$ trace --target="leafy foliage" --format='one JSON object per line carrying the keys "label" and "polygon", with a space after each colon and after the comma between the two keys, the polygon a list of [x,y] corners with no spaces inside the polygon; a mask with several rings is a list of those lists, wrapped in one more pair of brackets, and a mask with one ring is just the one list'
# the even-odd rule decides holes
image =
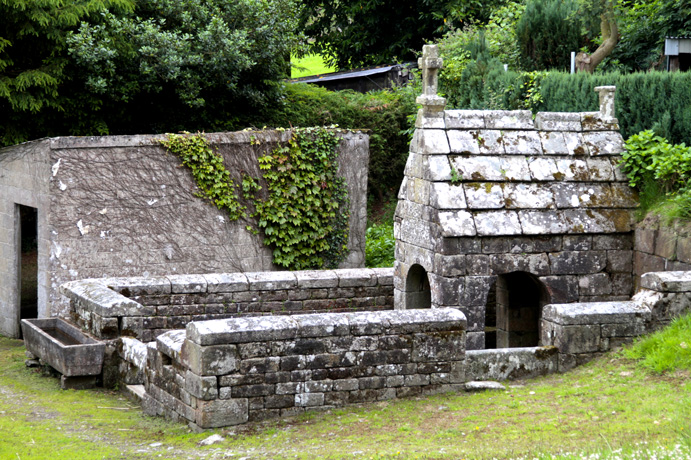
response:
{"label": "leafy foliage", "polygon": [[[671,218],[682,217],[687,218],[691,217],[691,189],[688,185],[688,181],[691,176],[691,148],[682,143],[677,145],[670,144],[667,140],[657,135],[651,130],[646,130],[628,138],[625,144],[625,151],[622,155],[621,165],[623,170],[629,179],[629,184],[639,188],[643,197],[642,204],[645,210],[655,206],[664,208],[664,214]],[[666,200],[661,199],[666,196]]]}
{"label": "leafy foliage", "polygon": [[691,34],[691,10],[688,1],[668,0],[645,0],[632,2],[618,2],[621,31],[621,39],[619,44],[613,52],[608,66],[628,72],[641,70],[645,71],[654,68],[662,71],[664,63],[662,57],[665,36],[687,36]]}
{"label": "leafy foliage", "polygon": [[273,260],[277,265],[293,270],[327,267],[332,268],[338,265],[347,252],[348,228],[348,204],[347,192],[343,178],[337,176],[337,156],[336,147],[339,141],[334,132],[321,128],[296,129],[288,145],[278,147],[271,154],[259,158],[259,165],[267,184],[268,196],[265,200],[256,202],[257,226],[263,230],[265,236],[264,243],[273,248]]}
{"label": "leafy foliage", "polygon": [[137,9],[131,14],[119,15],[105,12],[98,24],[82,23],[78,32],[67,38],[70,54],[87,76],[85,85],[88,90],[119,102],[134,101],[141,94],[167,93],[176,95],[181,103],[190,107],[203,107],[208,103],[215,91],[220,91],[255,104],[265,102],[266,82],[286,76],[288,52],[297,44],[296,27],[296,16],[300,4],[292,0],[280,0],[268,2],[225,0],[181,2],[177,0],[151,0],[137,3]]}
{"label": "leafy foliage", "polygon": [[486,21],[493,8],[505,2],[501,0],[484,1],[450,0],[443,1],[425,0],[364,0],[344,1],[302,0],[306,7],[301,18],[301,26],[312,42],[312,49],[325,56],[328,62],[339,69],[412,60],[425,42],[441,35],[446,27],[456,21],[461,24],[475,20]]}
{"label": "leafy foliage", "polygon": [[395,240],[393,236],[393,222],[374,224],[366,229],[366,256],[365,265],[370,268],[385,267],[392,267],[395,260]]}
{"label": "leafy foliage", "polygon": [[370,154],[368,184],[368,195],[381,201],[390,196],[395,196],[402,180],[404,167],[407,160],[410,140],[404,131],[410,126],[408,116],[416,112],[415,98],[417,94],[415,85],[390,91],[380,91],[364,94],[347,91],[332,92],[317,86],[302,84],[286,85],[283,104],[263,123],[272,126],[290,127],[325,126],[336,124],[343,128],[367,130],[370,137]]}
{"label": "leafy foliage", "polygon": [[[337,266],[347,254],[349,222],[347,190],[343,179],[337,175],[338,163],[337,147],[339,140],[334,131],[322,128],[293,129],[293,136],[287,145],[280,145],[268,155],[259,158],[259,165],[263,178],[259,179],[244,175],[240,187],[232,180],[221,155],[215,152],[203,134],[169,134],[161,143],[167,150],[179,157],[190,170],[200,190],[197,196],[209,199],[217,208],[226,210],[231,220],[256,218],[256,226],[264,231],[264,244],[273,248],[273,260],[277,265],[294,270]],[[266,183],[268,195],[265,199],[258,198],[260,180]],[[248,205],[253,206],[255,210],[248,218]],[[245,204],[238,198],[241,191]]]}
{"label": "leafy foliage", "polygon": [[239,203],[237,192],[237,187],[224,165],[222,156],[215,152],[202,134],[198,133],[194,135],[188,133],[183,135],[170,134],[161,143],[166,149],[180,158],[183,164],[189,168],[201,192],[196,196],[208,198],[217,208],[227,210],[232,221],[236,220],[245,215],[246,207]]}
{"label": "leafy foliage", "polygon": [[151,0],[136,2],[129,0],[0,0],[3,21],[0,25],[0,106],[1,144],[8,145],[39,137],[58,135],[128,134],[145,132],[216,131],[246,127],[268,108],[279,106],[282,95],[280,79],[288,75],[290,51],[302,41],[296,27],[300,6],[299,0],[241,1],[221,0]]}
{"label": "leafy foliage", "polygon": [[570,52],[579,49],[583,43],[581,35],[581,23],[577,14],[578,4],[576,0],[529,0],[523,13],[516,24],[516,34],[520,49],[524,70],[568,69],[570,58]]}
{"label": "leafy foliage", "polygon": [[131,9],[134,2],[128,0],[76,0],[67,2],[60,0],[0,0],[0,14],[3,19],[0,23],[0,124],[3,128],[0,134],[0,145],[9,145],[53,132],[54,118],[71,109],[71,102],[65,99],[64,89],[75,76],[67,55],[66,37],[79,23],[108,8],[120,11]]}

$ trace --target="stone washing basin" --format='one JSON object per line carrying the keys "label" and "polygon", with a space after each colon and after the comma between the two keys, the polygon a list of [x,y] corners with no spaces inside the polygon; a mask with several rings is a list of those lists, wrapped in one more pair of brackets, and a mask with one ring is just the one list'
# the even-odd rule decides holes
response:
{"label": "stone washing basin", "polygon": [[92,376],[101,374],[105,348],[105,344],[86,335],[78,328],[59,318],[46,318],[44,319],[22,319],[21,324],[25,345],[28,351],[37,356],[45,363],[49,365],[66,377],[81,376]]}

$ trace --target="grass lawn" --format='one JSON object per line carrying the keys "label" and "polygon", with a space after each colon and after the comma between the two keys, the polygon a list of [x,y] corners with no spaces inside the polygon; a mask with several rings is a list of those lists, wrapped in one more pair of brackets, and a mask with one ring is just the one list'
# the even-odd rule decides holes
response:
{"label": "grass lawn", "polygon": [[311,54],[306,56],[303,58],[299,58],[291,57],[291,62],[292,66],[291,71],[291,78],[297,78],[327,73],[336,71],[335,69],[326,65],[320,55]]}
{"label": "grass lawn", "polygon": [[[348,458],[365,459],[376,458],[464,459],[549,458],[566,453],[569,458],[691,458],[690,441],[687,433],[691,432],[691,384],[688,370],[658,375],[645,370],[620,354],[612,354],[568,373],[509,384],[507,391],[470,394],[445,394],[306,414],[300,417],[197,433],[190,432],[186,426],[143,416],[138,408],[116,392],[102,390],[61,391],[57,379],[25,367],[23,342],[0,337],[0,459],[135,459],[158,458],[172,459],[223,458],[268,459],[299,458]],[[197,443],[216,432],[225,438],[221,443],[201,448]],[[595,451],[601,456],[585,457]],[[662,451],[653,455],[651,448]]]}

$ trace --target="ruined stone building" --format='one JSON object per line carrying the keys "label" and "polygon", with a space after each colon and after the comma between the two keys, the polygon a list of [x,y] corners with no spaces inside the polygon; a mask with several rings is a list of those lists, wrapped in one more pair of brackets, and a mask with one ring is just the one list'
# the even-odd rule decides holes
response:
{"label": "ruined stone building", "polygon": [[[60,285],[70,280],[115,276],[151,276],[176,274],[273,270],[271,250],[263,245],[262,237],[246,230],[247,222],[229,221],[225,213],[195,194],[198,190],[190,172],[181,167],[179,159],[165,150],[158,142],[163,136],[68,137],[38,140],[0,150],[0,334],[18,337],[20,318],[68,316],[68,302],[58,291]],[[369,153],[367,134],[343,132],[341,136],[339,174],[346,178],[350,202],[350,228],[349,255],[342,267],[360,267],[364,265],[364,237],[366,221],[367,166]],[[259,177],[257,158],[289,138],[290,132],[262,131],[210,134],[206,137],[221,154],[237,183],[243,173]]]}

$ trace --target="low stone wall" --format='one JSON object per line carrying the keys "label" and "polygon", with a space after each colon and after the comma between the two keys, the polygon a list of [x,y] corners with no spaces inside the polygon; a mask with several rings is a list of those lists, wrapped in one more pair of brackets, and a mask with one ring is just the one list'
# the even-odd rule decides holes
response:
{"label": "low stone wall", "polygon": [[559,370],[563,372],[588,361],[601,354],[630,341],[648,330],[651,317],[651,310],[647,305],[634,301],[624,302],[600,302],[548,305],[544,307],[541,323],[541,340],[543,345],[557,347],[559,351]]}
{"label": "low stone wall", "polygon": [[245,316],[270,315],[287,315],[299,313],[393,310],[393,269],[379,269],[351,269],[312,271],[177,275],[145,278],[141,277],[92,279],[70,282],[62,286],[62,291],[70,300],[70,316],[76,324],[101,339],[113,339],[125,336],[134,337],[144,342],[152,341],[159,335],[170,330],[183,329],[191,322]]}
{"label": "low stone wall", "polygon": [[445,308],[429,310],[301,315],[286,317],[253,317],[189,323],[185,331],[168,332],[158,337],[155,345],[148,348],[144,410],[151,415],[164,415],[175,420],[188,421],[200,428],[210,428],[297,414],[309,409],[323,409],[346,405],[459,389],[465,380],[464,370],[466,318],[456,309]]}
{"label": "low stone wall", "polygon": [[686,224],[677,223],[669,225],[661,225],[659,216],[650,216],[638,224],[635,233],[634,258],[633,268],[636,288],[641,287],[641,278],[645,273],[654,272],[691,270],[691,228]]}
{"label": "low stone wall", "polygon": [[558,348],[550,346],[542,347],[527,347],[480,350],[467,350],[466,355],[466,377],[468,381],[499,381],[531,378],[556,372],[558,371]]}
{"label": "low stone wall", "polygon": [[676,317],[687,312],[691,311],[691,271],[677,271],[675,272],[657,272],[644,274],[641,278],[641,288],[633,298],[637,303],[648,306],[651,311],[651,320],[648,330],[654,330],[664,326]]}

